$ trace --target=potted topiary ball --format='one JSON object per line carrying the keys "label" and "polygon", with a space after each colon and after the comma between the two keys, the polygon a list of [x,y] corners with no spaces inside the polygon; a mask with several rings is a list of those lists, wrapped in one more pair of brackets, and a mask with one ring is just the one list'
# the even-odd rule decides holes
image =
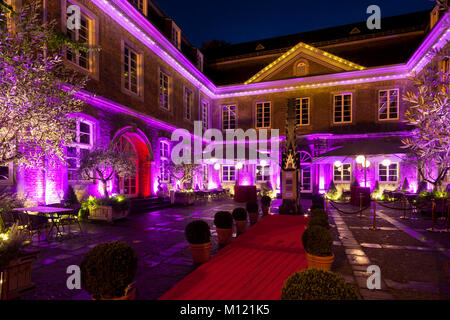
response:
{"label": "potted topiary ball", "polygon": [[269,214],[270,207],[272,200],[269,196],[265,195],[261,198],[262,211],[264,216]]}
{"label": "potted topiary ball", "polygon": [[328,216],[324,210],[320,209],[314,209],[311,213],[311,215],[309,221],[308,226],[317,225],[330,229],[329,221],[328,220]]}
{"label": "potted topiary ball", "polygon": [[237,233],[242,233],[245,231],[247,224],[247,213],[246,209],[242,208],[235,208],[232,213],[233,219],[235,220],[236,224]]}
{"label": "potted topiary ball", "polygon": [[358,300],[359,296],[355,288],[351,284],[347,283],[343,277],[330,271],[314,269],[306,269],[295,273],[288,278],[282,290],[281,296],[281,300]]}
{"label": "potted topiary ball", "polygon": [[303,246],[306,252],[308,268],[314,268],[326,270],[331,270],[331,266],[334,260],[334,255],[332,251],[332,245],[333,239],[330,230],[325,227],[318,225],[309,225],[305,230],[302,237]]}
{"label": "potted topiary ball", "polygon": [[226,211],[220,211],[215,214],[214,220],[214,224],[215,224],[218,237],[218,241],[220,245],[225,245],[231,243],[232,239],[233,229],[232,231],[233,223],[233,218],[230,212]]}
{"label": "potted topiary ball", "polygon": [[98,245],[89,251],[84,258],[81,264],[81,278],[83,287],[90,293],[93,299],[100,300],[133,300],[135,297],[135,283],[133,282],[136,274],[138,260],[134,250],[127,244],[123,242],[116,241],[112,242],[108,242]]}
{"label": "potted topiary ball", "polygon": [[259,210],[258,203],[255,201],[250,201],[246,203],[246,208],[249,216],[250,222],[252,225],[256,223],[258,220],[259,214]]}
{"label": "potted topiary ball", "polygon": [[325,201],[324,197],[320,194],[316,194],[312,196],[312,204],[310,210],[312,211],[315,209],[322,209],[322,211],[325,207]]}
{"label": "potted topiary ball", "polygon": [[211,243],[210,240],[210,227],[206,222],[201,220],[197,220],[189,223],[185,229],[185,235],[190,245],[191,254],[192,254],[194,264],[201,264],[208,261],[210,256]]}

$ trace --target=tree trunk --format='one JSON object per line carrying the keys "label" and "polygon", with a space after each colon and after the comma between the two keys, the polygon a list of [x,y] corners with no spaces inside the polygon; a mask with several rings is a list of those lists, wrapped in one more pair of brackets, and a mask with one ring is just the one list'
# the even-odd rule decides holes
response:
{"label": "tree trunk", "polygon": [[107,198],[109,198],[109,195],[107,189],[107,181],[102,181],[103,185],[104,196]]}

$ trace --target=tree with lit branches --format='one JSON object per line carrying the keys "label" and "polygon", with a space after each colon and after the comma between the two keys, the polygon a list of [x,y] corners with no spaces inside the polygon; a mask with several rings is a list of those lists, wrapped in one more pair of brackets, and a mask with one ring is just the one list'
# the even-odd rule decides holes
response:
{"label": "tree with lit branches", "polygon": [[[450,78],[448,65],[450,57],[450,43],[447,43],[444,47],[438,50],[433,50],[428,54],[432,61],[418,74],[414,74],[411,79],[414,84],[414,89],[406,93],[403,99],[411,104],[405,114],[408,123],[415,127],[410,137],[404,139],[403,143],[411,150],[415,156],[419,174],[422,181],[425,181],[433,185],[435,190],[439,189],[447,173],[450,169],[450,95],[449,90]],[[443,69],[443,63],[448,64]],[[434,166],[435,170],[431,170]]]}
{"label": "tree with lit branches", "polygon": [[64,66],[63,57],[63,47],[55,42],[54,23],[41,23],[37,2],[26,6],[18,13],[9,13],[11,21],[6,23],[8,18],[4,10],[0,10],[0,49],[0,165],[6,165],[11,162],[21,163],[31,167],[39,167],[44,165],[44,160],[49,165],[64,163],[64,146],[73,142],[73,124],[68,115],[81,111],[82,101],[76,98],[77,93],[84,87],[87,78]]}

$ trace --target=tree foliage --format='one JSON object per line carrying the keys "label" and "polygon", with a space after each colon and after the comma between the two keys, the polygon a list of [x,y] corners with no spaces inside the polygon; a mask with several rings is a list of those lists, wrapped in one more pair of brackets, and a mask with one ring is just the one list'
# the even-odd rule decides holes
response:
{"label": "tree foliage", "polygon": [[[431,63],[425,67],[423,71],[419,74],[414,74],[411,79],[414,84],[414,89],[407,92],[403,99],[411,104],[405,114],[408,123],[415,127],[411,136],[403,140],[403,144],[412,150],[416,157],[419,174],[423,180],[433,184],[435,188],[440,186],[449,168],[450,162],[450,106],[449,83],[449,75],[448,70],[439,70],[439,61],[450,59],[450,45],[448,44],[441,49],[433,51],[429,53],[432,58]],[[438,169],[434,175],[430,169],[434,166]]]}
{"label": "tree foliage", "polygon": [[81,175],[84,179],[95,180],[101,181],[103,185],[104,196],[108,198],[109,196],[107,189],[107,182],[117,177],[130,176],[135,174],[136,170],[136,166],[129,158],[128,154],[111,149],[98,149],[89,153],[82,159],[79,171]]}
{"label": "tree foliage", "polygon": [[[12,14],[12,23],[0,23],[0,141],[0,166],[13,161],[35,167],[42,165],[44,159],[48,161],[50,165],[64,161],[64,145],[70,144],[73,140],[73,125],[68,116],[80,111],[83,103],[75,96],[84,86],[88,79],[65,67],[63,60],[63,48],[48,45],[54,43],[55,35],[54,30],[55,22],[43,24],[40,20],[37,3],[33,3],[24,7],[20,12]],[[0,12],[0,21],[5,22],[7,18],[4,12]]]}
{"label": "tree foliage", "polygon": [[196,175],[200,173],[201,167],[200,165],[191,163],[191,164],[182,163],[178,164],[171,163],[168,167],[171,177],[175,179],[180,182],[180,186],[182,191],[185,191],[184,184],[187,182],[191,181],[194,177]]}

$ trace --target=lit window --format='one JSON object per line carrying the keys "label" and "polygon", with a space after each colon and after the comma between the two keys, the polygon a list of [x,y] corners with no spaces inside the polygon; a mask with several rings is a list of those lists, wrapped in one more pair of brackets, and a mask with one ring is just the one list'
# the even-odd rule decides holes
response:
{"label": "lit window", "polygon": [[399,89],[393,89],[391,90],[379,90],[379,105],[378,107],[379,111],[379,120],[389,120],[398,119],[399,113]]}
{"label": "lit window", "polygon": [[172,23],[172,43],[179,49],[181,49],[181,30],[174,24],[176,23]]}
{"label": "lit window", "polygon": [[271,124],[271,103],[269,102],[263,102],[261,103],[257,103],[256,106],[256,127],[259,128],[269,128]]}
{"label": "lit window", "polygon": [[184,103],[185,115],[185,119],[190,120],[192,119],[192,113],[193,97],[193,93],[189,88],[185,87],[184,94]]}
{"label": "lit window", "polygon": [[165,108],[163,109],[169,110],[169,79],[170,79],[168,75],[161,71],[160,72],[160,77],[159,96],[160,96],[159,101],[160,107]]}
{"label": "lit window", "polygon": [[398,182],[398,163],[392,163],[388,166],[384,166],[384,165],[380,163],[379,166],[379,181],[382,182],[390,182],[394,183]]}
{"label": "lit window", "polygon": [[223,106],[222,111],[222,128],[223,130],[230,129],[235,129],[236,127],[236,106],[234,105],[226,105],[228,106]]}
{"label": "lit window", "polygon": [[160,172],[161,182],[169,182],[170,178],[169,170],[168,169],[170,152],[169,154],[169,146],[168,142],[164,141],[160,141],[160,168]]}
{"label": "lit window", "polygon": [[[93,45],[93,40],[91,35],[93,28],[94,20],[90,18],[81,10],[80,25],[80,29],[75,28],[71,30],[67,27],[66,30],[67,34],[71,40],[82,44],[89,45]],[[68,60],[84,69],[88,70],[92,70],[92,52],[89,52],[81,50],[75,50],[71,48],[67,47],[66,50],[66,56],[67,60]],[[73,4],[68,1],[66,3],[68,7]]]}
{"label": "lit window", "polygon": [[82,159],[89,153],[92,148],[93,144],[93,126],[90,122],[80,119],[75,119],[73,125],[74,142],[71,145],[67,147],[66,155],[68,167],[68,181],[79,181],[83,179],[78,172]]}
{"label": "lit window", "polygon": [[139,70],[140,64],[140,59],[141,59],[140,55],[133,50],[129,46],[125,45],[124,50],[124,58],[123,71],[124,85],[125,89],[139,95],[140,81],[140,77],[141,71]]}
{"label": "lit window", "polygon": [[13,184],[13,164],[11,163],[8,165],[4,166],[0,166],[0,185],[9,185]]}
{"label": "lit window", "polygon": [[208,102],[203,100],[202,103],[202,126],[204,130],[207,130],[209,127],[209,104]]}
{"label": "lit window", "polygon": [[235,166],[231,165],[223,165],[222,168],[222,182],[234,182],[235,180]]}
{"label": "lit window", "polygon": [[334,96],[333,111],[334,115],[333,120],[334,118],[334,123],[348,123],[352,121],[352,94],[350,93],[347,93],[343,94],[339,94]]}
{"label": "lit window", "polygon": [[296,124],[300,126],[309,125],[309,118],[310,102],[310,98],[298,98],[300,99],[296,99]]}
{"label": "lit window", "polygon": [[270,166],[266,166],[258,165],[256,167],[256,181],[259,182],[266,182],[270,180]]}
{"label": "lit window", "polygon": [[333,181],[336,182],[350,182],[351,180],[351,164],[341,164],[343,165],[339,167],[333,166],[334,170],[333,171]]}

